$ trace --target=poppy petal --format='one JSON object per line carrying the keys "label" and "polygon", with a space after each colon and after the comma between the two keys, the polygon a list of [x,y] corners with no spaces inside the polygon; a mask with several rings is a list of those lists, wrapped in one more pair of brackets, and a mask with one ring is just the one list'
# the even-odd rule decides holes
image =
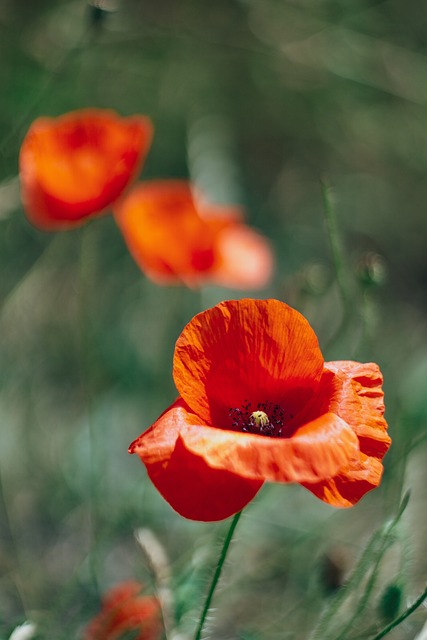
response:
{"label": "poppy petal", "polygon": [[190,287],[198,287],[205,283],[212,283],[235,288],[258,288],[265,285],[271,277],[273,266],[272,252],[267,240],[244,224],[241,208],[208,203],[202,194],[195,189],[190,182],[181,180],[154,180],[139,184],[115,209],[115,218],[134,260],[147,276],[159,284],[172,284],[183,283]]}
{"label": "poppy petal", "polygon": [[133,580],[129,580],[119,584],[108,591],[102,598],[103,606],[103,610],[108,610],[113,609],[124,602],[138,595],[141,591],[141,584],[138,582]]}
{"label": "poppy petal", "polygon": [[341,383],[341,390],[333,396],[329,409],[341,417],[346,423],[350,425],[358,437],[360,445],[360,451],[367,455],[381,459],[387,451],[391,443],[391,439],[387,432],[387,423],[384,417],[384,394],[382,389],[383,377],[377,364],[373,363],[364,364],[351,361],[338,361],[325,363],[325,370],[332,372]]}
{"label": "poppy petal", "polygon": [[271,278],[273,271],[273,257],[270,245],[266,238],[243,224],[237,224],[233,222],[225,227],[222,231],[217,234],[216,245],[217,262],[212,275],[213,281],[217,284],[238,289],[256,289],[265,287]]}
{"label": "poppy petal", "polygon": [[317,410],[330,410],[340,416],[353,430],[359,441],[360,453],[351,460],[349,465],[345,467],[333,478],[314,484],[303,484],[319,498],[335,507],[350,507],[359,501],[365,493],[377,487],[380,483],[383,471],[383,467],[380,461],[389,448],[391,440],[387,432],[387,423],[384,418],[384,406],[382,385],[383,379],[378,365],[371,363],[364,364],[350,361],[325,362],[325,372],[320,385],[318,396],[312,403],[309,412],[313,411],[318,403]]}
{"label": "poppy petal", "polygon": [[348,465],[349,461],[358,451],[357,438],[352,430],[344,421],[334,414],[330,413],[322,416],[298,429],[291,438],[278,438],[225,430],[207,426],[190,424],[180,429],[180,436],[185,447],[189,453],[204,459],[210,468],[226,469],[241,477],[253,480],[292,483],[309,482],[332,477],[344,466]]}
{"label": "poppy petal", "polygon": [[20,173],[22,198],[27,216],[34,225],[45,230],[65,229],[81,223],[89,216],[99,214],[116,201],[138,172],[150,145],[152,136],[152,125],[148,118],[140,116],[121,118],[111,110],[84,109],[66,114],[58,118],[38,118],[31,126],[22,144],[20,154]]}
{"label": "poppy petal", "polygon": [[164,466],[160,464],[146,465],[149,476],[154,485],[163,497],[178,514],[189,519],[207,522],[223,520],[242,510],[255,497],[262,485],[263,481],[253,481],[242,478],[226,470],[211,469],[202,458],[190,455],[179,439],[168,464]]}
{"label": "poppy petal", "polygon": [[248,401],[256,408],[258,403],[270,402],[279,405],[288,416],[295,416],[313,394],[317,387],[323,371],[323,359],[316,336],[306,319],[294,309],[276,300],[260,300],[244,299],[239,301],[226,301],[194,317],[184,329],[176,344],[174,359],[173,377],[180,395],[196,414],[207,424],[213,424],[224,429],[231,428],[230,409],[238,408]]}
{"label": "poppy petal", "polygon": [[174,510],[186,518],[201,521],[213,521],[225,519],[243,509],[255,496],[264,482],[242,478],[226,469],[215,469],[209,466],[202,456],[195,455],[186,448],[180,435],[185,426],[192,427],[200,422],[195,415],[190,413],[182,400],[177,400],[158,420],[153,426],[139,437],[129,448],[129,453],[137,453],[146,466],[150,478],[157,489]]}
{"label": "poppy petal", "polygon": [[329,504],[335,507],[350,507],[357,503],[367,492],[377,487],[380,483],[383,471],[383,467],[380,461],[376,458],[361,453],[353,459],[352,459],[349,466],[333,478],[319,482],[314,484],[302,483],[305,487],[320,499]]}
{"label": "poppy petal", "polygon": [[190,183],[179,180],[154,180],[139,184],[115,208],[115,219],[122,233],[129,250],[135,261],[147,276],[159,284],[174,284],[182,282],[191,287],[199,286],[202,280],[207,277],[215,259],[213,237],[209,226],[196,212]]}
{"label": "poppy petal", "polygon": [[139,598],[131,599],[121,604],[112,614],[110,620],[97,640],[115,640],[123,637],[126,632],[133,632],[137,634],[131,636],[136,640],[158,640],[163,637],[163,631],[159,604],[153,596],[140,596]]}
{"label": "poppy petal", "polygon": [[86,627],[84,635],[85,640],[116,640],[129,631],[138,632],[133,636],[137,640],[159,640],[163,634],[163,628],[159,601],[155,596],[141,595],[142,585],[135,581],[129,581],[120,584],[113,588],[102,599],[103,606],[99,614]]}
{"label": "poppy petal", "polygon": [[308,404],[303,412],[298,415],[298,422],[302,423],[326,412],[332,412],[339,416],[351,427],[358,437],[360,449],[363,453],[381,459],[389,448],[391,440],[387,432],[387,423],[384,417],[384,404],[382,386],[383,377],[377,364],[371,363],[364,364],[350,361],[327,362],[316,394]]}
{"label": "poppy petal", "polygon": [[129,452],[137,453],[146,466],[151,479],[164,498],[183,516],[199,520],[220,520],[240,510],[254,497],[264,481],[295,482],[312,482],[334,476],[357,453],[357,439],[352,430],[338,417],[333,414],[327,414],[297,430],[291,438],[275,438],[224,430],[202,425],[199,418],[190,412],[182,400],[178,400],[154,425],[131,445]]}

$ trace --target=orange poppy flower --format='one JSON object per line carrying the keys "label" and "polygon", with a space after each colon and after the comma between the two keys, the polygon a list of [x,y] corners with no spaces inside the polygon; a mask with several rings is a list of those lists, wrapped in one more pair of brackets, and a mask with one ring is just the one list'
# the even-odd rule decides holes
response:
{"label": "orange poppy flower", "polygon": [[44,230],[58,230],[77,226],[89,217],[99,214],[116,201],[137,175],[151,143],[152,133],[151,121],[147,117],[137,116],[122,118],[110,110],[84,109],[53,118],[39,118],[33,122],[22,144],[19,161],[22,199],[27,216],[34,225]]}
{"label": "orange poppy flower", "polygon": [[163,635],[163,629],[160,605],[156,597],[151,595],[140,595],[142,587],[137,581],[129,581],[120,584],[112,589],[104,596],[102,610],[87,626],[84,633],[84,640],[117,640],[129,632],[135,631],[134,640],[159,640]]}
{"label": "orange poppy flower", "polygon": [[390,445],[384,413],[382,377],[377,365],[346,361],[325,363],[314,332],[305,318],[295,310],[278,300],[226,301],[194,317],[184,329],[176,344],[173,368],[174,380],[180,396],[129,448],[129,452],[138,454],[155,486],[176,511],[187,518],[206,521],[221,520],[241,510],[255,495],[265,481],[301,484],[327,503],[337,507],[347,507],[356,503],[365,493],[379,484],[382,472],[381,460]]}
{"label": "orange poppy flower", "polygon": [[139,184],[115,209],[115,218],[134,259],[147,276],[159,284],[170,284],[183,283],[190,287],[197,287],[208,282],[240,289],[263,287],[271,277],[273,263],[271,250],[265,238],[245,225],[239,208],[208,204],[194,197],[190,183],[178,180],[159,180]]}

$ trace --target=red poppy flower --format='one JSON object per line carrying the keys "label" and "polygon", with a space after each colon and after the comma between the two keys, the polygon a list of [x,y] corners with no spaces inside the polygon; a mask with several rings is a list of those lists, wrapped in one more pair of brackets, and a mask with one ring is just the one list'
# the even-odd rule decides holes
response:
{"label": "red poppy flower", "polygon": [[63,115],[57,118],[40,118],[33,122],[22,144],[19,160],[22,198],[27,216],[34,225],[45,230],[55,230],[74,227],[89,217],[101,213],[118,198],[137,175],[151,143],[152,127],[150,120],[142,116],[122,118],[110,110],[84,109]]}
{"label": "red poppy flower", "polygon": [[301,314],[278,300],[245,300],[224,302],[194,317],[183,331],[176,344],[173,373],[180,397],[155,423],[130,446],[129,453],[137,453],[146,466],[152,482],[174,509],[187,518],[206,521],[221,520],[241,510],[255,495],[265,481],[302,484],[325,502],[338,507],[354,505],[365,493],[379,484],[382,471],[381,460],[390,445],[384,414],[382,377],[377,365],[352,362],[324,362],[315,333]]}
{"label": "red poppy flower", "polygon": [[140,184],[115,208],[116,220],[132,255],[137,263],[149,278],[160,284],[170,284],[183,283],[191,287],[196,287],[208,282],[235,288],[256,288],[264,286],[272,275],[272,253],[267,241],[260,235],[245,225],[239,208],[209,204],[194,196],[191,186],[187,181],[171,180],[160,180]]}
{"label": "red poppy flower", "polygon": [[120,584],[112,589],[104,596],[102,610],[88,625],[84,634],[84,640],[117,640],[129,632],[138,632],[131,637],[135,640],[159,640],[163,635],[163,629],[160,605],[156,597],[151,595],[140,595],[142,587],[137,581],[129,581]]}

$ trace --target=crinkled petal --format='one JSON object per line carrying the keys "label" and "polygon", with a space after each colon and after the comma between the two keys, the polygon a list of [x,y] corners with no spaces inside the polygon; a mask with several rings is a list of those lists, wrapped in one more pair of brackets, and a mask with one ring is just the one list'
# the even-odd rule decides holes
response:
{"label": "crinkled petal", "polygon": [[377,487],[380,483],[383,471],[383,467],[380,461],[376,458],[361,453],[352,459],[349,466],[343,470],[333,478],[313,484],[303,483],[305,487],[320,499],[329,504],[335,507],[350,507],[357,503],[367,492]]}
{"label": "crinkled petal", "polygon": [[332,412],[339,416],[351,427],[358,437],[361,451],[366,454],[381,459],[389,448],[391,440],[387,432],[387,423],[384,418],[384,404],[382,386],[382,375],[377,364],[372,363],[364,364],[347,361],[325,362],[325,369],[317,393],[298,416],[298,421],[303,422],[311,419],[325,412]]}
{"label": "crinkled petal", "polygon": [[384,417],[384,403],[382,386],[383,378],[378,365],[374,363],[368,363],[364,364],[351,361],[337,361],[325,363],[325,369],[331,371],[342,383],[340,392],[332,397],[329,409],[338,415],[353,428],[359,439],[360,450],[368,456],[372,456],[381,459],[390,447],[391,439],[387,432],[387,423]]}
{"label": "crinkled petal", "polygon": [[195,455],[185,447],[180,432],[187,427],[191,427],[200,422],[194,414],[189,413],[183,402],[179,400],[167,410],[152,427],[140,436],[130,447],[130,453],[137,453],[146,466],[150,479],[167,502],[181,515],[187,518],[200,521],[213,521],[225,519],[243,509],[255,496],[264,482],[244,479],[226,469],[216,469],[211,467],[202,456]]}
{"label": "crinkled petal", "polygon": [[58,118],[39,118],[31,126],[23,142],[20,153],[20,171],[22,199],[27,216],[34,225],[45,230],[65,229],[81,223],[89,216],[99,214],[119,198],[138,172],[149,148],[152,136],[152,125],[148,118],[140,116],[121,118],[111,110],[84,109],[66,114]]}
{"label": "crinkled petal", "polygon": [[342,466],[347,465],[349,460],[358,451],[358,442],[353,432],[344,421],[334,414],[330,413],[322,416],[298,429],[291,438],[277,438],[240,432],[228,431],[207,426],[187,426],[180,431],[180,436],[184,445],[189,452],[203,458],[211,468],[226,469],[244,478],[277,482],[297,483],[332,477]]}
{"label": "crinkled petal", "polygon": [[326,414],[298,429],[291,438],[276,438],[225,430],[203,425],[198,417],[190,412],[183,401],[178,401],[146,432],[131,445],[130,452],[138,454],[146,466],[152,481],[165,498],[181,515],[198,520],[214,520],[221,519],[238,511],[252,499],[264,481],[293,482],[314,482],[332,477],[356,454],[358,449],[357,438],[350,427],[334,414]]}
{"label": "crinkled petal", "polygon": [[360,452],[352,458],[349,465],[343,467],[335,477],[316,483],[303,485],[319,498],[336,507],[350,507],[359,501],[365,493],[377,487],[380,483],[383,471],[381,460],[389,448],[391,440],[387,432],[387,424],[384,418],[384,406],[382,386],[383,377],[377,364],[371,363],[364,364],[350,361],[325,362],[325,372],[322,378],[318,393],[307,409],[306,416],[327,410],[332,411],[346,422],[358,437]]}
{"label": "crinkled petal", "polygon": [[184,329],[176,344],[173,375],[179,393],[192,410],[207,424],[214,424],[221,428],[231,428],[229,414],[230,408],[240,408],[246,400],[250,401],[255,410],[257,403],[270,402],[279,404],[287,416],[294,415],[303,407],[316,390],[323,371],[323,360],[315,333],[302,315],[284,303],[276,300],[262,300],[245,299],[238,301],[227,301],[195,316]]}

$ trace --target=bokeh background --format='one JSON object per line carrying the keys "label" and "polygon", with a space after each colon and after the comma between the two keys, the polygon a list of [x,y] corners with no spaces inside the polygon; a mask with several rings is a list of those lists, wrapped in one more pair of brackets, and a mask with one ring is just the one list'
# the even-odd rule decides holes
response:
{"label": "bokeh background", "polygon": [[[158,542],[169,556],[172,609],[182,640],[191,636],[227,523],[195,524],[177,516],[153,489],[139,460],[127,454],[127,447],[175,397],[171,368],[174,343],[186,322],[196,313],[224,299],[251,295],[283,299],[306,315],[317,333],[326,358],[377,361],[384,372],[387,415],[394,444],[386,459],[383,485],[351,510],[335,511],[298,486],[266,486],[243,515],[215,604],[210,636],[220,639],[261,640],[305,639],[375,531],[396,514],[404,489],[411,488],[410,502],[382,559],[369,601],[343,639],[368,638],[423,590],[427,572],[426,499],[427,333],[427,6],[395,0],[216,0],[110,0],[89,5],[84,0],[0,0],[0,639],[8,638],[14,626],[29,618],[38,622],[39,638],[79,639],[82,628],[99,607],[99,593],[121,580],[134,577],[156,587],[149,558]],[[152,117],[156,134],[141,177],[189,177],[216,201],[244,205],[249,223],[270,238],[276,255],[276,273],[268,289],[242,293],[210,286],[196,292],[182,287],[158,287],[147,280],[130,257],[111,215],[74,231],[52,234],[37,231],[26,221],[19,198],[18,159],[20,144],[32,120],[41,115],[55,115],[86,106],[115,109],[123,115],[142,113]],[[330,184],[346,299],[341,296],[322,200],[321,182]],[[424,606],[389,636],[397,640],[412,640],[427,618]],[[148,558],[133,537],[138,528],[148,528],[156,538],[147,543]],[[366,585],[362,584],[342,615],[348,622]],[[398,594],[396,606],[383,599],[390,588]]]}

